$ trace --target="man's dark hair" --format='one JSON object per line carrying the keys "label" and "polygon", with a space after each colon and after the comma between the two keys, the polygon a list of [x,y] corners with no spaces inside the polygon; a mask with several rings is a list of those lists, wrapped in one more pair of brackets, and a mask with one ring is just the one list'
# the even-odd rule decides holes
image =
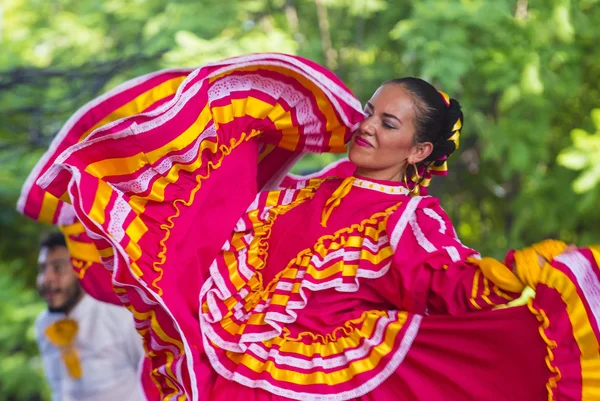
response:
{"label": "man's dark hair", "polygon": [[40,242],[40,248],[46,248],[50,250],[59,247],[67,247],[66,242],[64,235],[60,232],[51,232],[44,236]]}

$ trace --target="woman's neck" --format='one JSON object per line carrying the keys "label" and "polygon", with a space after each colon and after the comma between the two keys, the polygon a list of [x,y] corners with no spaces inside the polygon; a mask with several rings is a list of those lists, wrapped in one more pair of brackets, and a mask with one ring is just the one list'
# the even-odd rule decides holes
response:
{"label": "woman's neck", "polygon": [[392,170],[392,169],[386,170],[388,169],[380,170],[366,169],[358,167],[356,168],[355,175],[368,179],[376,180],[381,181],[386,181],[403,182],[404,174],[404,170],[399,171],[396,169]]}

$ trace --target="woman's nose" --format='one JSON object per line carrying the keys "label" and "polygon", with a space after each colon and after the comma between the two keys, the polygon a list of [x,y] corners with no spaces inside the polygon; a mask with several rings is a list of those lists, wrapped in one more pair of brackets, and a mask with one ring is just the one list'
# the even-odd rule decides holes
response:
{"label": "woman's nose", "polygon": [[372,117],[367,117],[361,124],[360,128],[362,132],[366,134],[371,136],[375,135],[376,130],[373,121]]}

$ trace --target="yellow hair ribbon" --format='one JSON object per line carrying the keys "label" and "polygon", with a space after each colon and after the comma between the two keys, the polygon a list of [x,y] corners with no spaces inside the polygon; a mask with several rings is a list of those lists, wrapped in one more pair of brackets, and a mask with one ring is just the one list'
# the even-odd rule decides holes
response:
{"label": "yellow hair ribbon", "polygon": [[444,92],[440,91],[438,91],[443,98],[447,106],[451,105],[450,104],[450,99],[449,95]]}

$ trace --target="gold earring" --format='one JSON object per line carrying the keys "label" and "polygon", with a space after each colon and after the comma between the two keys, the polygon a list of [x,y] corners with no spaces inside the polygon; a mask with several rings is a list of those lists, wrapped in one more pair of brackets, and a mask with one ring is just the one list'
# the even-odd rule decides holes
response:
{"label": "gold earring", "polygon": [[407,160],[406,159],[407,163],[404,169],[403,176],[403,181],[407,189],[409,189],[408,182],[408,174],[407,174],[409,166],[412,164]]}
{"label": "gold earring", "polygon": [[421,177],[419,175],[417,165],[414,163],[410,163],[411,166],[413,166],[416,178],[416,181],[413,182],[418,183],[421,179]]}

